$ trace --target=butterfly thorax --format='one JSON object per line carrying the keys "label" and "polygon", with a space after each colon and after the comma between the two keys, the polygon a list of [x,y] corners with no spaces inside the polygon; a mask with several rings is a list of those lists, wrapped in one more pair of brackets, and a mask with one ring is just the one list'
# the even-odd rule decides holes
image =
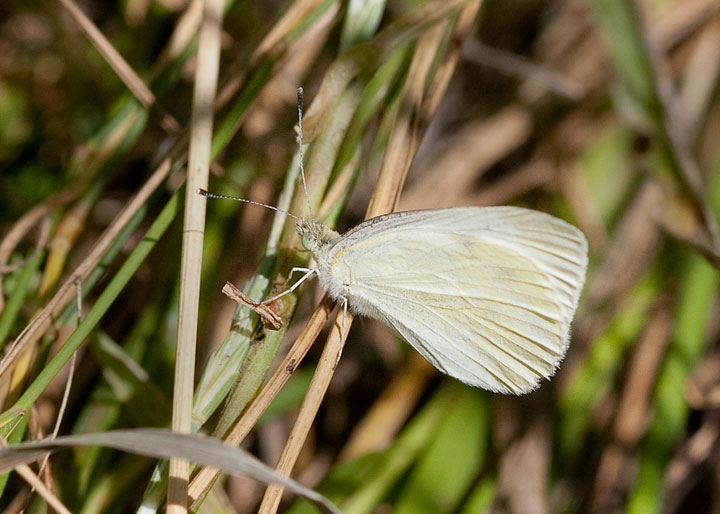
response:
{"label": "butterfly thorax", "polygon": [[352,298],[348,298],[349,291],[342,276],[337,276],[332,263],[331,255],[334,247],[343,237],[339,234],[320,222],[303,220],[297,224],[297,230],[301,237],[303,246],[311,252],[317,264],[316,270],[318,278],[322,286],[333,300],[350,299],[350,308],[354,307]]}

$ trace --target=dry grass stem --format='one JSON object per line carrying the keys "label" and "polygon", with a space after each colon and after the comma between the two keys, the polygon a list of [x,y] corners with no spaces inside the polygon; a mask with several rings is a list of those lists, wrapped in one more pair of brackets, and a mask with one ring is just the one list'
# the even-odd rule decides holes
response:
{"label": "dry grass stem", "polygon": [[[32,490],[36,491],[48,504],[51,507],[56,511],[63,514],[71,514],[71,512],[43,482],[32,470],[27,464],[21,464],[15,468],[15,471],[30,485]],[[4,439],[0,438],[0,447],[4,448],[8,446]]]}
{"label": "dry grass stem", "polygon": [[[678,514],[710,505],[717,495],[720,446],[720,230],[716,221],[720,202],[720,0],[525,2],[522,9],[480,9],[481,0],[428,0],[420,6],[305,0],[251,9],[235,0],[132,1],[119,7],[62,0],[52,10],[10,3],[0,43],[8,58],[0,60],[0,193],[0,347],[0,400],[7,404],[0,427],[9,445],[57,434],[46,446],[62,445],[63,431],[89,436],[137,425],[207,433],[262,456],[280,475],[263,465],[260,482],[217,480],[221,472],[236,473],[235,447],[192,448],[191,437],[164,430],[179,452],[153,454],[161,445],[126,433],[128,448],[144,446],[150,456],[198,463],[191,482],[187,462],[161,462],[89,448],[54,457],[36,473],[17,467],[22,479],[0,480],[3,507],[10,514],[46,504],[56,512],[140,511],[149,514],[212,510],[271,513],[306,509],[282,495],[305,490],[285,478],[293,474],[350,512],[561,512]],[[288,289],[292,268],[314,266],[289,216],[221,200],[207,207],[195,190],[207,186],[209,171],[218,175],[210,191],[249,199],[321,221],[339,232],[363,219],[399,210],[510,204],[554,214],[581,229],[587,235],[589,263],[567,354],[552,380],[527,397],[507,397],[469,388],[441,374],[376,320],[357,324],[326,296],[315,306],[317,287],[295,289],[272,304],[261,301]],[[297,86],[306,90],[303,148],[308,200],[301,189],[299,157],[291,130]],[[35,470],[46,454],[40,441],[26,461]],[[184,225],[180,227],[178,190],[186,183]],[[497,278],[516,280],[512,263]],[[489,335],[500,351],[519,353]],[[84,319],[75,328],[73,299]],[[436,291],[458,298],[450,286]],[[310,348],[323,333],[323,347]]]}
{"label": "dry grass stem", "polygon": [[15,368],[16,364],[23,355],[28,355],[34,352],[33,346],[51,325],[53,319],[60,314],[67,304],[75,298],[77,279],[84,281],[92,270],[97,266],[103,256],[130,220],[145,203],[149,197],[163,182],[171,169],[170,160],[166,159],[161,163],[148,180],[117,216],[94,245],[91,251],[75,269],[42,310],[34,316],[13,343],[0,362],[0,383],[5,387],[15,387],[19,384],[10,384],[10,375]]}
{"label": "dry grass stem", "polygon": [[678,110],[681,114],[686,133],[686,138],[691,144],[695,144],[703,126],[710,114],[707,107],[712,101],[712,97],[716,89],[720,75],[720,56],[717,51],[720,46],[720,18],[704,27],[687,65],[677,100]]}
{"label": "dry grass stem", "polygon": [[635,6],[638,25],[641,29],[649,56],[655,82],[655,91],[662,108],[662,129],[673,152],[672,157],[675,161],[681,182],[684,187],[689,200],[699,216],[699,227],[691,233],[686,233],[682,227],[676,225],[674,217],[666,217],[664,221],[671,234],[691,244],[703,253],[714,266],[720,268],[720,237],[716,218],[707,202],[705,194],[705,182],[698,163],[693,154],[685,129],[681,124],[682,117],[678,112],[679,107],[672,78],[670,74],[669,66],[664,55],[644,28],[643,17],[639,6]]}
{"label": "dry grass stem", "polygon": [[549,514],[549,508],[546,491],[549,474],[550,450],[552,446],[550,441],[551,433],[548,421],[541,416],[534,419],[524,434],[513,441],[503,454],[498,477],[498,488],[490,512],[500,512],[504,505],[511,512],[521,512],[527,514]]}
{"label": "dry grass stem", "polygon": [[[395,208],[404,181],[423,132],[432,113],[428,110],[422,111],[425,94],[425,82],[438,51],[446,24],[439,24],[428,30],[419,40],[409,71],[404,90],[400,97],[401,106],[393,130],[378,181],[367,211],[366,219],[390,212]],[[338,312],[334,325],[337,330],[331,332],[290,436],[276,467],[279,473],[289,476],[293,468],[334,373],[344,340],[340,326],[346,327],[346,334],[352,323],[352,315],[343,315],[342,320]],[[276,512],[282,496],[282,487],[275,485],[268,487],[259,511],[265,514]],[[436,98],[447,85],[448,66],[436,76],[434,93],[429,100],[432,106],[437,106]],[[480,2],[471,5],[461,18],[463,31],[468,29],[467,20],[473,18]],[[457,52],[450,52],[446,58],[453,64],[457,61]]]}
{"label": "dry grass stem", "polygon": [[203,12],[204,0],[190,0],[163,49],[154,64],[152,74],[155,75],[161,70],[167,67],[170,62],[178,57],[197,34],[202,18]]}
{"label": "dry grass stem", "polygon": [[142,80],[91,20],[87,17],[73,0],[58,0],[78,24],[98,51],[141,104],[149,110],[157,112],[160,120],[160,125],[170,134],[176,134],[181,130],[178,122],[157,103],[156,97]]}
{"label": "dry grass stem", "polygon": [[495,114],[491,118],[468,124],[446,144],[446,150],[439,159],[425,170],[421,178],[414,183],[402,197],[400,201],[400,210],[448,207],[457,204],[457,199],[473,189],[474,183],[492,166],[525,143],[532,131],[532,119],[526,110],[516,106],[511,106]]}
{"label": "dry grass stem", "polygon": [[474,62],[497,69],[502,72],[528,81],[537,84],[558,95],[573,101],[579,101],[586,93],[582,85],[575,80],[546,65],[528,60],[511,53],[498,49],[489,46],[477,41],[473,41],[466,50],[465,56]]}
{"label": "dry grass stem", "polygon": [[[206,199],[197,193],[200,188],[207,189],[211,156],[211,147],[214,105],[219,71],[220,47],[224,0],[208,0],[205,4],[198,46],[198,64],[195,77],[185,202],[181,264],[178,324],[172,422],[172,431],[182,433],[191,433],[198,315],[205,219]],[[167,513],[172,514],[184,514],[187,510],[187,488],[190,470],[190,462],[171,458],[169,469],[168,500]]]}
{"label": "dry grass stem", "polygon": [[[289,476],[300,452],[331,380],[340,357],[345,340],[352,321],[352,315],[348,314],[344,318],[338,310],[331,332],[318,363],[310,385],[301,405],[300,410],[285,447],[276,466],[276,471],[281,474]],[[258,511],[259,514],[267,514],[277,512],[284,488],[278,485],[272,485],[267,488],[265,495]],[[345,333],[340,332],[345,327]]]}
{"label": "dry grass stem", "polygon": [[392,442],[398,431],[406,422],[409,415],[413,411],[429,380],[436,372],[432,366],[417,353],[412,353],[409,357],[405,366],[393,379],[360,422],[358,422],[341,453],[340,460],[348,460],[372,453],[385,451]]}
{"label": "dry grass stem", "polygon": [[323,2],[320,0],[301,0],[293,3],[278,22],[277,22],[256,49],[253,54],[250,61],[253,66],[257,64],[264,56],[272,52],[275,47],[296,27],[316,8]]}
{"label": "dry grass stem", "polygon": [[665,480],[665,488],[661,513],[671,513],[680,511],[681,502],[698,482],[699,478],[699,471],[710,462],[717,457],[720,447],[720,419],[716,413],[709,413],[698,430],[679,449],[676,455],[668,465]]}
{"label": "dry grass stem", "polygon": [[[68,403],[76,368],[78,354],[76,351],[73,355],[68,366],[68,371],[65,386],[63,391],[62,398],[58,411],[53,429],[50,438],[56,439],[60,431],[61,425]],[[76,317],[78,326],[82,319],[82,284],[78,279],[76,282]],[[49,453],[43,460],[39,468],[38,475],[42,473],[49,461]]]}
{"label": "dry grass stem", "polygon": [[659,305],[635,351],[630,365],[627,380],[619,402],[612,432],[613,440],[605,449],[600,459],[591,502],[591,512],[601,513],[614,511],[622,505],[623,493],[628,489],[628,482],[632,479],[621,471],[629,468],[637,445],[646,430],[654,381],[670,337],[672,326],[671,305],[668,301]]}
{"label": "dry grass stem", "polygon": [[[329,318],[334,303],[325,297],[309,320],[282,362],[232,430],[225,439],[226,444],[239,445],[250,432],[275,397],[295,371],[300,364]],[[193,503],[213,481],[218,472],[212,469],[204,468],[193,478],[189,488],[189,495]]]}
{"label": "dry grass stem", "polygon": [[688,0],[681,2],[676,2],[669,8],[667,13],[655,22],[652,28],[653,37],[656,37],[663,51],[668,51],[675,47],[684,40],[691,36],[701,27],[713,19],[720,11],[720,3],[716,0]]}

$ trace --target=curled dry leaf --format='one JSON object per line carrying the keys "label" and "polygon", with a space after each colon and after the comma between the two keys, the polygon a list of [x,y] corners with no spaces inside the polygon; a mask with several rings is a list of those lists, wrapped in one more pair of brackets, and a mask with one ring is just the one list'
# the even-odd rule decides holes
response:
{"label": "curled dry leaf", "polygon": [[223,293],[235,302],[248,308],[259,315],[264,326],[269,329],[274,330],[280,330],[283,325],[282,319],[273,309],[272,304],[267,304],[260,302],[256,302],[250,298],[230,282],[226,282],[222,290]]}

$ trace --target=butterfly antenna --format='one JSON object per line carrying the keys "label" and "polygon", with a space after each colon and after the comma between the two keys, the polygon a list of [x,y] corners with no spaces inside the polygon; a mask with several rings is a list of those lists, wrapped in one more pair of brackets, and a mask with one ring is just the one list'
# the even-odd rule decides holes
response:
{"label": "butterfly antenna", "polygon": [[282,213],[290,217],[299,221],[303,221],[301,217],[294,215],[282,209],[262,203],[240,198],[229,196],[215,194],[208,191],[204,189],[200,188],[197,193],[209,198],[232,200],[263,207]]}
{"label": "butterfly antenna", "polygon": [[297,137],[296,139],[299,147],[299,158],[300,170],[303,186],[304,194],[307,202],[310,219],[314,219],[314,216],[308,192],[304,170],[303,132],[302,125],[302,121],[304,97],[304,91],[302,87],[299,87],[297,91],[298,113],[298,124],[296,133]]}

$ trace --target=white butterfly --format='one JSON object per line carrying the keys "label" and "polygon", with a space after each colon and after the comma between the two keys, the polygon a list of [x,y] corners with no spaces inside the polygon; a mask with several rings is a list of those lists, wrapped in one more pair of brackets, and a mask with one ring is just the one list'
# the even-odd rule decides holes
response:
{"label": "white butterfly", "polygon": [[581,231],[566,222],[544,213],[515,207],[463,207],[447,209],[401,212],[370,219],[341,235],[319,222],[302,220],[297,225],[304,245],[314,256],[318,266],[291,288],[316,272],[321,284],[333,299],[341,302],[354,313],[375,318],[389,325],[439,370],[468,384],[499,392],[525,393],[536,388],[541,378],[551,376],[568,349],[570,325],[584,281],[587,262],[587,241]]}

